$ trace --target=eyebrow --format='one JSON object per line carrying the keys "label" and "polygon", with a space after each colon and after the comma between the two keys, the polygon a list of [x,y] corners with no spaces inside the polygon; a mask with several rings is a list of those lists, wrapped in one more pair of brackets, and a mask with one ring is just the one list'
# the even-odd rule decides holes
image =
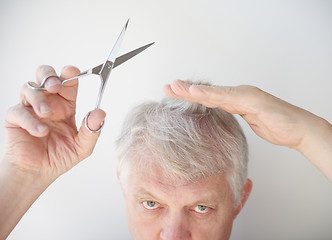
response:
{"label": "eyebrow", "polygon": [[201,205],[217,206],[219,204],[224,202],[224,198],[223,196],[220,200],[216,197],[212,196],[206,196],[196,201],[191,204],[192,206]]}
{"label": "eyebrow", "polygon": [[157,200],[157,201],[161,201],[160,200],[159,198],[155,196],[151,193],[145,189],[141,187],[140,189],[139,187],[139,189],[135,195],[137,198],[141,198],[145,196],[147,196]]}
{"label": "eyebrow", "polygon": [[[219,197],[214,193],[208,193],[198,200],[195,201],[187,205],[194,206],[201,204],[211,205],[216,206],[219,204],[224,202],[225,200],[225,194],[224,194],[220,197]],[[145,189],[141,187],[137,192],[135,195],[137,198],[141,198],[145,196],[150,197],[154,199],[159,202],[161,202],[161,200]]]}

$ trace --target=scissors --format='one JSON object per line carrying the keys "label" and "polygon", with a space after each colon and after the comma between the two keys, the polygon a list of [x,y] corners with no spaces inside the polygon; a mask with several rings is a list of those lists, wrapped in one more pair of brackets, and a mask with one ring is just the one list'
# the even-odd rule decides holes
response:
{"label": "scissors", "polygon": [[33,83],[29,82],[28,85],[32,88],[36,90],[45,90],[45,84],[48,78],[53,77],[58,77],[62,85],[66,82],[76,79],[88,76],[89,75],[94,74],[99,76],[101,80],[101,84],[95,108],[99,108],[102,96],[107,82],[111,72],[113,68],[115,68],[130,59],[149,47],[155,42],[151,43],[136,49],[121,56],[117,57],[118,53],[126,31],[128,25],[129,19],[128,19],[119,36],[116,41],[105,62],[97,66],[85,71],[80,73],[78,76],[68,79],[61,79],[56,75],[48,75],[44,78],[39,86],[35,86]]}
{"label": "scissors", "polygon": [[[30,82],[28,84],[32,89],[39,90],[45,90],[45,84],[48,78],[52,77],[56,77],[60,79],[62,86],[66,82],[93,74],[100,76],[101,83],[96,103],[95,108],[99,108],[106,84],[113,68],[115,68],[138,54],[146,49],[151,46],[154,42],[151,43],[136,49],[121,56],[117,57],[118,53],[126,31],[128,25],[129,19],[128,19],[119,36],[116,41],[105,62],[97,66],[85,71],[80,73],[78,76],[68,79],[62,79],[55,75],[47,75],[41,82],[40,86],[36,86]],[[95,131],[91,130],[87,125],[87,120],[89,113],[85,116],[85,125],[89,131],[94,133],[100,131],[103,126],[104,122],[103,121],[99,130]]]}

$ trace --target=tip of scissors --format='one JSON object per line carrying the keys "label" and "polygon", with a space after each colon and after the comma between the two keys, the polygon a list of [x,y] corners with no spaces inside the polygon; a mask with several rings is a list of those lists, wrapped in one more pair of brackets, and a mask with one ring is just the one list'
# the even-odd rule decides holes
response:
{"label": "tip of scissors", "polygon": [[126,23],[124,28],[126,29],[128,25],[129,21],[129,17]]}
{"label": "tip of scissors", "polygon": [[143,47],[147,48],[154,44],[156,42],[152,42],[148,44]]}

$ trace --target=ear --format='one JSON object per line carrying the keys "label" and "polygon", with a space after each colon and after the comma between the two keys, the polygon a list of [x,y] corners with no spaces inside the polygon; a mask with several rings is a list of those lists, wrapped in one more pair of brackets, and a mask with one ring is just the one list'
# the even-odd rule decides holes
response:
{"label": "ear", "polygon": [[116,175],[119,182],[120,182],[120,173],[118,169],[116,171]]}
{"label": "ear", "polygon": [[117,178],[121,188],[122,193],[124,197],[125,200],[126,198],[126,194],[125,187],[120,178],[120,172],[117,170],[116,172]]}
{"label": "ear", "polygon": [[248,198],[251,192],[253,183],[252,182],[250,179],[247,179],[246,183],[243,185],[242,192],[242,198],[241,202],[237,208],[235,209],[234,216],[234,220],[236,217],[242,209]]}

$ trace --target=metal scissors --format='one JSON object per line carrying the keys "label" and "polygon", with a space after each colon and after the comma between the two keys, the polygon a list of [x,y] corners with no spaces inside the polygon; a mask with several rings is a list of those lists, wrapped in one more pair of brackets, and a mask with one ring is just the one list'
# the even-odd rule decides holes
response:
{"label": "metal scissors", "polygon": [[60,79],[62,86],[66,82],[76,79],[84,77],[92,74],[99,75],[101,80],[101,83],[96,103],[95,108],[99,108],[105,87],[111,72],[113,68],[114,68],[125,62],[141,52],[155,43],[153,42],[151,43],[136,49],[121,56],[117,57],[118,53],[126,31],[128,25],[129,19],[128,19],[120,34],[115,43],[105,62],[97,66],[83,72],[82,72],[77,76],[73,78],[67,79],[61,79],[55,75],[49,75],[44,78],[39,86],[35,86],[33,83],[29,82],[28,85],[32,88],[38,90],[45,90],[45,83],[49,77],[57,77]]}

